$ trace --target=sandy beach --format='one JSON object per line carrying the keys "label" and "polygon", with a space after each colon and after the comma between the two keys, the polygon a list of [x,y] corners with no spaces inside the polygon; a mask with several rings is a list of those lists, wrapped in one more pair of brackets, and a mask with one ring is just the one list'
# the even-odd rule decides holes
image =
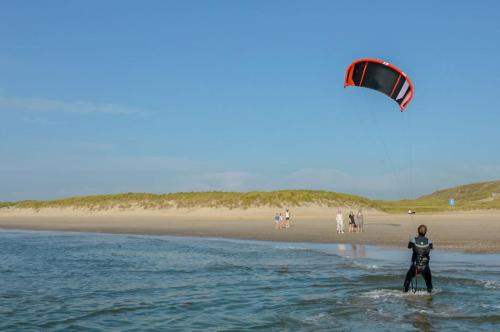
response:
{"label": "sandy beach", "polygon": [[[461,250],[476,252],[500,252],[500,211],[489,211],[410,215],[394,215],[373,211],[365,211],[365,233],[354,233],[336,234],[334,217],[337,209],[318,206],[292,208],[292,228],[284,230],[275,230],[272,218],[277,209],[272,208],[230,209],[212,208],[120,211],[112,210],[92,212],[72,209],[45,209],[38,211],[23,209],[0,209],[0,228],[7,229],[76,231],[112,233],[220,237],[291,242],[354,243],[386,245],[404,247],[419,224],[426,224],[429,229],[428,236],[435,242],[435,248]],[[344,210],[346,220],[348,210]],[[345,224],[347,231],[347,220]]]}

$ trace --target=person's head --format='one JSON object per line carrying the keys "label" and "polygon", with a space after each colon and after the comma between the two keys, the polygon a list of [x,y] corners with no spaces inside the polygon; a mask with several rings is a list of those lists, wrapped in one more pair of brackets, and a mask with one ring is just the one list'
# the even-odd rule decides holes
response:
{"label": "person's head", "polygon": [[419,235],[421,236],[425,236],[427,231],[427,227],[426,226],[422,224],[423,225],[418,226],[417,230]]}

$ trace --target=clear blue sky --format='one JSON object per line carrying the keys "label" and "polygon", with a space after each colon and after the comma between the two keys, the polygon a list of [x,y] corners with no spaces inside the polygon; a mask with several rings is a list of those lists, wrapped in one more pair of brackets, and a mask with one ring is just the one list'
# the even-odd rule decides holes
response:
{"label": "clear blue sky", "polygon": [[[500,178],[500,64],[500,6],[498,1],[385,1],[1,1],[0,20],[0,200],[41,199],[75,195],[134,191],[163,192],[210,190],[267,190],[291,188],[327,189],[379,198],[413,197],[447,186]],[[380,58],[402,68],[414,82],[415,97],[405,112],[400,114],[397,104],[381,94],[364,88],[342,88],[345,69],[353,60],[366,57]]]}

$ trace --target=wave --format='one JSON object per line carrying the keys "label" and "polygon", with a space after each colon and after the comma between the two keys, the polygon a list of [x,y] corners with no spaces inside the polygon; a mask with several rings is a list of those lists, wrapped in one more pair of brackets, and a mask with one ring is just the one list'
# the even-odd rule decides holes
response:
{"label": "wave", "polygon": [[366,292],[360,294],[361,297],[373,299],[377,300],[381,299],[398,298],[424,297],[429,297],[441,293],[442,291],[441,289],[437,289],[433,290],[432,294],[430,294],[424,290],[419,290],[415,292],[409,292],[405,293],[400,289],[378,289]]}
{"label": "wave", "polygon": [[349,263],[353,267],[359,268],[367,270],[377,270],[381,268],[379,265],[374,264],[364,263],[355,260]]}
{"label": "wave", "polygon": [[477,280],[476,283],[485,288],[490,289],[500,289],[500,282],[496,280],[490,280],[486,281],[482,280]]}
{"label": "wave", "polygon": [[58,326],[67,326],[71,324],[95,318],[95,317],[110,316],[114,316],[127,313],[128,314],[139,311],[142,311],[153,308],[155,307],[151,304],[141,303],[134,305],[125,305],[110,307],[106,307],[92,310],[82,314],[71,317],[58,319],[49,319],[46,321],[42,321],[37,324],[36,323],[37,327],[44,329],[49,329],[54,328]]}
{"label": "wave", "polygon": [[360,296],[365,298],[376,299],[376,300],[381,299],[396,297],[396,298],[400,298],[406,294],[401,291],[402,290],[388,289],[378,289],[374,290],[362,293]]}
{"label": "wave", "polygon": [[290,245],[279,245],[274,247],[275,250],[291,251],[295,251],[309,253],[318,254],[318,255],[342,258],[346,258],[345,257],[339,254],[332,251],[330,251],[319,249],[310,248],[298,246]]}
{"label": "wave", "polygon": [[404,276],[399,274],[368,274],[360,277],[359,277],[358,281],[364,283],[377,283],[390,282],[394,282],[397,278],[398,282]]}
{"label": "wave", "polygon": [[457,286],[479,286],[483,288],[490,289],[500,289],[500,282],[497,280],[487,280],[475,279],[460,277],[454,277],[444,276],[436,275],[438,276],[433,275],[433,282]]}

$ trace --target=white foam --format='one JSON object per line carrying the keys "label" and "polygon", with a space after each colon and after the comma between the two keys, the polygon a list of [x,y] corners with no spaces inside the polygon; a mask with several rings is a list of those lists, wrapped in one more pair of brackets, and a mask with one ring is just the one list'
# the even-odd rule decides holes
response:
{"label": "white foam", "polygon": [[361,296],[373,299],[381,299],[395,297],[399,298],[405,295],[405,293],[400,290],[388,289],[377,289],[368,292],[362,293]]}
{"label": "white foam", "polygon": [[304,320],[308,322],[315,323],[317,323],[326,317],[330,315],[327,314],[329,313],[324,312],[320,313],[310,317],[306,317]]}
{"label": "white foam", "polygon": [[413,312],[421,314],[428,316],[432,316],[446,318],[451,317],[457,315],[457,313],[452,311],[448,311],[439,309],[432,308],[434,309],[421,309],[413,310],[409,309]]}
{"label": "white foam", "polygon": [[492,289],[500,289],[500,284],[499,282],[494,280],[484,281],[480,280],[481,285],[485,287],[485,288]]}
{"label": "white foam", "polygon": [[364,264],[357,261],[353,261],[353,265],[356,267],[362,268],[365,269],[379,269],[379,266],[378,266],[374,264]]}
{"label": "white foam", "polygon": [[[418,296],[430,296],[433,294],[429,294],[426,290],[418,290],[415,292],[414,292],[410,290],[408,293],[409,295]],[[435,295],[435,292],[434,293]]]}
{"label": "white foam", "polygon": [[433,290],[432,294],[430,294],[425,290],[417,290],[416,292],[410,291],[406,293],[401,290],[389,289],[378,289],[363,293],[362,292],[361,296],[373,299],[381,299],[398,298],[414,296],[432,296],[442,291],[438,289]]}

